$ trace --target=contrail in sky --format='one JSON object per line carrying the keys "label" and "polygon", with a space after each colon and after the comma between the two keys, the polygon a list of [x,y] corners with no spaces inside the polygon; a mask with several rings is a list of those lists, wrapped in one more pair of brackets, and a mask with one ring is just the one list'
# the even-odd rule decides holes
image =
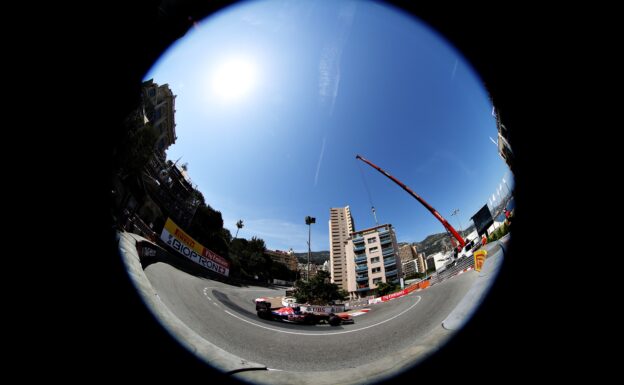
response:
{"label": "contrail in sky", "polygon": [[319,100],[322,106],[328,107],[329,116],[333,115],[334,106],[338,95],[340,78],[341,74],[340,69],[341,56],[344,48],[347,43],[357,8],[355,2],[350,2],[344,4],[339,11],[338,18],[341,23],[337,38],[326,43],[322,50],[319,65]]}
{"label": "contrail in sky", "polygon": [[326,141],[326,137],[324,137],[323,140],[321,151],[318,162],[315,177],[314,184],[315,188],[317,185],[320,168],[322,161],[324,153]]}

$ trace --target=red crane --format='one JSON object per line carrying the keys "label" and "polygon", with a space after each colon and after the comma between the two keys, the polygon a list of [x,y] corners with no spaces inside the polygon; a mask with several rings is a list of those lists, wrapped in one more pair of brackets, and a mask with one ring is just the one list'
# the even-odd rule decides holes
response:
{"label": "red crane", "polygon": [[408,187],[397,179],[376,165],[359,155],[356,155],[356,159],[359,159],[368,164],[393,181],[415,198],[431,212],[443,225],[453,236],[459,243],[458,249],[462,248],[467,244],[458,232],[432,207],[425,201]]}

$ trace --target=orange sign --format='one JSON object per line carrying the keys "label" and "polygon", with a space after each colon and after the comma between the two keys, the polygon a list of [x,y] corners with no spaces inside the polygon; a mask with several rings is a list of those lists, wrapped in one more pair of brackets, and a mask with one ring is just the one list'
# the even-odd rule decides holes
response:
{"label": "orange sign", "polygon": [[485,250],[478,250],[473,253],[474,258],[475,260],[474,267],[476,271],[480,272],[485,261],[487,255],[487,251]]}

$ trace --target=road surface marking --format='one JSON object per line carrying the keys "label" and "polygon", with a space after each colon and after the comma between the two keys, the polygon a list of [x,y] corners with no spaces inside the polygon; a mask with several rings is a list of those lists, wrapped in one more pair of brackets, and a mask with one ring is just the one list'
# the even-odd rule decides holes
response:
{"label": "road surface marking", "polygon": [[371,310],[369,309],[362,309],[362,310],[352,313],[349,314],[354,317],[354,316],[358,316],[364,314],[365,314]]}
{"label": "road surface marking", "polygon": [[371,325],[358,329],[338,332],[324,333],[310,333],[294,332],[276,329],[257,324],[248,320],[242,318],[226,310],[224,310],[226,313],[240,320],[261,328],[277,332],[299,335],[316,336],[333,335],[350,333],[359,331],[374,327],[390,321],[402,315],[411,309],[419,303],[422,298],[421,296],[417,296],[418,300],[412,305],[407,309],[400,313],[390,318],[375,324]]}
{"label": "road surface marking", "polygon": [[[266,288],[262,289],[239,289],[236,291],[282,291],[282,290]],[[223,286],[221,287],[204,287],[204,291],[206,289],[225,289],[229,287],[227,286]]]}

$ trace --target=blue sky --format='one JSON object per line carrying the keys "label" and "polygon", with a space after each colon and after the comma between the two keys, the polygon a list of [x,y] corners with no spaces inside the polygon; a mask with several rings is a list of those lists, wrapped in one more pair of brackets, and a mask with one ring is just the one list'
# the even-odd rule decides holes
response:
{"label": "blue sky", "polygon": [[[423,22],[385,4],[355,1],[269,1],[240,3],[207,18],[170,47],[144,77],[160,84],[168,83],[175,95],[177,142],[168,149],[167,158],[188,163],[190,177],[212,207],[222,212],[225,227],[236,233],[235,221],[242,219],[245,224],[238,237],[261,237],[271,249],[307,251],[308,230],[304,219],[308,214],[318,219],[312,227],[312,250],[329,250],[328,226],[329,208],[350,205],[357,230],[374,225],[366,183],[380,223],[393,223],[399,242],[422,241],[427,235],[444,231],[444,227],[423,206],[394,183],[354,157],[359,154],[380,166],[412,189],[443,215],[453,226],[467,228],[474,213],[498,192],[503,178],[511,189],[514,179],[490,138],[496,139],[497,132],[491,103],[478,75],[456,49]],[[453,209],[459,209],[459,215],[451,217]]]}

